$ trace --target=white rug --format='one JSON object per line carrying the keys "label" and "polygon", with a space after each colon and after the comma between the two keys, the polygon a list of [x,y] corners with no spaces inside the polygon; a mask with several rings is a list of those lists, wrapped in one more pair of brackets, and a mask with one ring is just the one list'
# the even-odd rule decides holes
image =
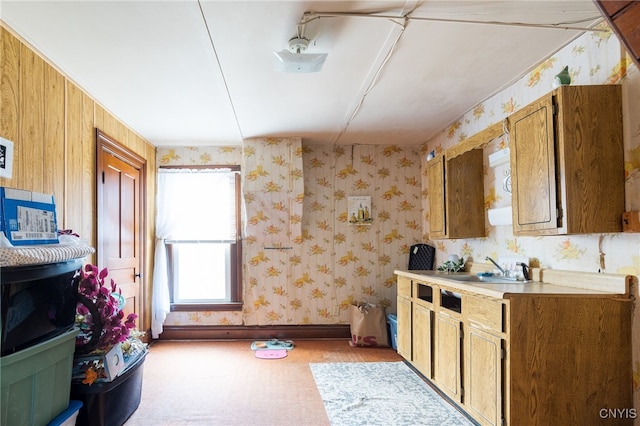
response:
{"label": "white rug", "polygon": [[413,371],[403,362],[375,362],[371,363],[311,363],[310,367],[332,426],[379,425],[394,425],[401,426],[430,425],[445,426],[474,424],[441,397]]}

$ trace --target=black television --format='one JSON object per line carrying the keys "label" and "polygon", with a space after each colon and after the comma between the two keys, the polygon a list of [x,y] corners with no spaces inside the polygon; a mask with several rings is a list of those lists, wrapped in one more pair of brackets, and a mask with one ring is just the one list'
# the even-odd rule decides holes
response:
{"label": "black television", "polygon": [[1,307],[0,340],[0,356],[9,355],[64,333],[74,327],[79,282],[83,259],[75,259],[69,261],[47,264],[16,266],[0,268],[0,303]]}

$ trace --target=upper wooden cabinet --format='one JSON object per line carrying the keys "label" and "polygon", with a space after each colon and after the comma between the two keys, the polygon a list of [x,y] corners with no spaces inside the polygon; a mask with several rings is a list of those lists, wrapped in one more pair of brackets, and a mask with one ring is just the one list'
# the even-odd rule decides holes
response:
{"label": "upper wooden cabinet", "polygon": [[541,235],[621,232],[621,215],[624,210],[624,162],[621,99],[621,88],[617,85],[601,86],[563,86],[511,115],[508,120],[510,139],[513,216],[514,235]]}
{"label": "upper wooden cabinet", "polygon": [[430,227],[430,239],[449,239],[484,237],[486,233],[485,227],[483,173],[483,154],[482,149],[473,149],[449,158],[445,155],[439,155],[426,164],[429,191]]}
{"label": "upper wooden cabinet", "polygon": [[429,216],[430,238],[442,238],[446,237],[446,224],[445,201],[445,159],[444,155],[439,155],[428,162],[426,166],[428,180],[429,196]]}
{"label": "upper wooden cabinet", "polygon": [[596,4],[611,27],[626,47],[638,67],[640,68],[640,25],[637,24],[640,22],[640,2],[636,1],[607,1],[595,0]]}

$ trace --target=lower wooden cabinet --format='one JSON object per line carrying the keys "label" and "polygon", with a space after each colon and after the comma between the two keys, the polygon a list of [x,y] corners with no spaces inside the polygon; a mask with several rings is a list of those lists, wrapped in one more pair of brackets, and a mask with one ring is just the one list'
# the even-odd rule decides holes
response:
{"label": "lower wooden cabinet", "polygon": [[442,313],[436,313],[434,336],[434,381],[442,391],[446,393],[449,397],[458,402],[462,402],[461,385],[461,376],[462,372],[461,355],[462,357],[461,348],[462,336],[461,321]]}
{"label": "lower wooden cabinet", "polygon": [[466,329],[464,338],[465,346],[464,352],[467,356],[465,363],[465,381],[464,385],[465,393],[465,405],[468,411],[474,418],[481,419],[483,424],[492,425],[502,425],[503,415],[503,406],[502,402],[504,377],[504,367],[503,350],[504,341],[501,337],[492,335],[470,324]]}
{"label": "lower wooden cabinet", "polygon": [[413,361],[412,352],[412,303],[410,299],[398,296],[397,301],[397,320],[398,324],[397,337],[397,352],[404,358],[410,361]]}
{"label": "lower wooden cabinet", "polygon": [[406,277],[398,276],[397,285],[398,290],[397,295],[397,339],[396,343],[397,347],[397,351],[401,356],[410,361],[412,360],[412,302],[413,292],[412,287],[413,285],[412,280]]}
{"label": "lower wooden cabinet", "polygon": [[432,346],[433,312],[429,307],[421,305],[417,302],[413,304],[412,332],[413,330],[413,343],[412,347],[413,351],[413,364],[426,378],[432,378]]}
{"label": "lower wooden cabinet", "polygon": [[[402,278],[404,291],[398,293],[398,352],[441,391],[456,403],[481,425],[517,426],[562,424],[599,425],[604,423],[603,412],[633,413],[633,386],[631,348],[631,324],[632,302],[629,297],[597,291],[583,294],[573,288],[554,287],[546,293],[543,285],[537,285],[536,291],[501,293],[494,297],[474,292],[471,285],[468,290],[446,285],[447,280],[442,278],[431,280],[425,274],[422,280]],[[633,418],[628,415],[623,418],[618,417],[610,424],[633,425]],[[423,274],[410,274],[415,277]]]}

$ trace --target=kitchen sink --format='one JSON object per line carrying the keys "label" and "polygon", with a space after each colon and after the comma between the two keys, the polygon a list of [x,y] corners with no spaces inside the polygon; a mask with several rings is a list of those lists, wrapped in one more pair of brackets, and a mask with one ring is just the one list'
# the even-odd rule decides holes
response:
{"label": "kitchen sink", "polygon": [[513,284],[524,283],[524,281],[520,281],[513,279],[509,279],[497,276],[488,276],[466,275],[452,275],[445,275],[444,278],[453,280],[473,283],[494,284]]}

